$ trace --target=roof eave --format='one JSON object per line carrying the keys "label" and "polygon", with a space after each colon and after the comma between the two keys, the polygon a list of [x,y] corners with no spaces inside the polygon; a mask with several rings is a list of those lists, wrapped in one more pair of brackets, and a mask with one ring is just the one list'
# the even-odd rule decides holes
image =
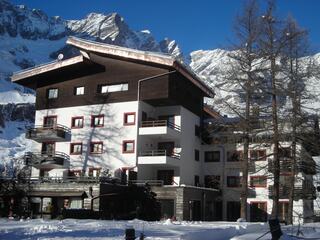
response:
{"label": "roof eave", "polygon": [[11,81],[14,82],[20,81],[20,80],[31,77],[50,71],[60,68],[65,67],[79,63],[84,62],[85,59],[83,55],[80,55],[75,57],[67,59],[66,60],[56,61],[49,63],[37,66],[29,69],[23,70],[19,72],[14,73],[11,77]]}

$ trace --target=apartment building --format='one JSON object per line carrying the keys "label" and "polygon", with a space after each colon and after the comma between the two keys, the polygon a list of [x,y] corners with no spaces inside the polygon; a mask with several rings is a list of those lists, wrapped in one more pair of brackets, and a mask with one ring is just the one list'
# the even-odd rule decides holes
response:
{"label": "apartment building", "polygon": [[[216,216],[219,220],[236,221],[240,216],[240,207],[242,168],[243,143],[241,131],[238,126],[239,119],[212,115],[211,110],[207,110],[208,116],[206,121],[207,129],[210,133],[211,143],[203,146],[204,162],[204,168],[205,187],[221,188],[221,195],[216,200],[215,204],[220,206],[221,211]],[[269,133],[265,134],[259,134],[253,135],[250,140],[249,150],[248,201],[247,215],[249,221],[267,221],[272,209],[273,179],[273,147]],[[297,144],[297,173],[294,192],[294,205],[293,209],[294,223],[311,221],[314,215],[313,210],[313,201],[316,196],[316,190],[313,183],[313,175],[316,174],[316,166],[310,152],[306,150],[302,141]],[[292,173],[293,162],[292,155],[292,142],[284,137],[280,143],[280,215],[279,217],[281,221],[285,222],[288,216],[288,212],[290,181],[290,177]]]}
{"label": "apartment building", "polygon": [[80,55],[69,59],[55,61],[18,72],[12,76],[12,81],[35,90],[36,94],[36,107],[35,126],[26,133],[27,138],[34,140],[33,149],[26,154],[26,163],[32,166],[32,177],[47,180],[41,183],[34,183],[33,191],[28,194],[36,207],[43,211],[48,204],[56,209],[64,206],[90,208],[99,209],[99,198],[95,201],[93,207],[91,199],[104,193],[102,183],[94,181],[102,176],[110,175],[119,179],[122,184],[149,184],[161,202],[163,216],[187,220],[213,219],[214,199],[220,194],[218,189],[204,188],[204,179],[202,174],[203,164],[200,160],[202,144],[201,137],[203,102],[203,97],[214,97],[214,92],[201,81],[186,67],[168,55],[146,52],[75,38],[69,38],[66,43],[79,50]]}

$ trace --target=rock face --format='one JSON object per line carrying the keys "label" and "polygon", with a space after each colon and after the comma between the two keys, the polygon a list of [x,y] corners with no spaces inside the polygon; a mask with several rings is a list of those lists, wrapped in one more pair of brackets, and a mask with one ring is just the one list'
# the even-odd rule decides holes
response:
{"label": "rock face", "polygon": [[50,17],[42,11],[37,9],[31,9],[24,5],[15,6],[9,0],[0,0],[0,111],[0,158],[4,162],[11,162],[12,159],[22,155],[30,143],[24,137],[25,128],[33,123],[35,97],[32,91],[16,84],[10,83],[10,77],[13,72],[56,59],[59,53],[63,53],[65,58],[73,56],[78,53],[75,49],[64,44],[68,36],[75,36],[111,44],[147,51],[151,51],[167,53],[182,59],[182,54],[177,44],[173,41],[165,40],[158,43],[149,30],[137,31],[131,29],[120,15],[116,13],[107,14],[93,13],[88,14],[84,19],[78,20],[65,20],[57,16]]}

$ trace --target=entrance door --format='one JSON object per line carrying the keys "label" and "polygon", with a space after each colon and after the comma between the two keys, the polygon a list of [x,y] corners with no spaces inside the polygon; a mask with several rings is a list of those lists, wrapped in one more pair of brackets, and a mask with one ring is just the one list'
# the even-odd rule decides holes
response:
{"label": "entrance door", "polygon": [[190,221],[200,221],[201,219],[201,202],[197,200],[194,200],[189,202],[190,212]]}
{"label": "entrance door", "polygon": [[279,219],[281,222],[285,222],[287,221],[288,213],[289,202],[279,202]]}
{"label": "entrance door", "polygon": [[250,205],[250,218],[251,222],[263,222],[267,221],[267,203],[265,202],[251,202]]}
{"label": "entrance door", "polygon": [[161,210],[161,217],[162,219],[166,219],[170,218],[170,219],[175,215],[174,212],[174,200],[172,199],[160,199],[159,202],[160,202]]}
{"label": "entrance door", "polygon": [[228,202],[227,203],[227,221],[238,221],[236,220],[240,218],[240,202],[236,201],[230,201]]}
{"label": "entrance door", "polygon": [[171,156],[173,154],[174,148],[174,142],[159,142],[158,145],[158,150],[166,150],[166,156]]}
{"label": "entrance door", "polygon": [[214,201],[213,214],[214,221],[222,221],[223,219],[223,202],[221,201]]}
{"label": "entrance door", "polygon": [[45,117],[44,118],[44,127],[52,127],[56,126],[57,122],[57,116],[47,116]]}
{"label": "entrance door", "polygon": [[172,185],[173,181],[174,174],[174,170],[158,170],[157,173],[157,180],[162,180],[164,185]]}

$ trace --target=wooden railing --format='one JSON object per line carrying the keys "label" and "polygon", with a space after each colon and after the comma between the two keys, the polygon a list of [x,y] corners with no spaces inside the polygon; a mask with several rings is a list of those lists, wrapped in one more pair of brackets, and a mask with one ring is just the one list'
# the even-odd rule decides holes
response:
{"label": "wooden railing", "polygon": [[153,121],[143,121],[141,122],[141,126],[142,128],[147,127],[158,127],[165,126],[178,131],[182,131],[181,130],[180,126],[177,125],[167,120],[157,120]]}

